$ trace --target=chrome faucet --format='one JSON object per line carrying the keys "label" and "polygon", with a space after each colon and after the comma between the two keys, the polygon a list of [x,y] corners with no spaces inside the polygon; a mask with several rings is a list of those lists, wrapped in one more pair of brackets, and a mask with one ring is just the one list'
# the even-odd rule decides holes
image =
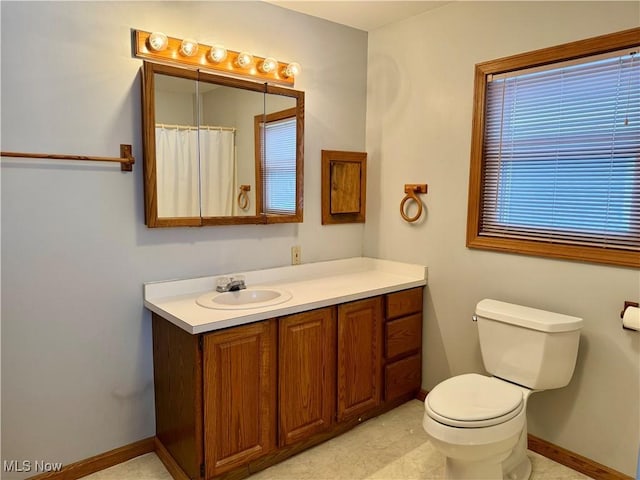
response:
{"label": "chrome faucet", "polygon": [[246,289],[244,277],[222,277],[217,279],[216,291],[220,292],[224,292],[237,291],[242,289]]}

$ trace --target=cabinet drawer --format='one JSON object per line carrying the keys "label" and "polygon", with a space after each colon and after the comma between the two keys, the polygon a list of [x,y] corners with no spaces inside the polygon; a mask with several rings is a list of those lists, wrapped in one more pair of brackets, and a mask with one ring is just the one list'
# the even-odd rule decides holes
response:
{"label": "cabinet drawer", "polygon": [[386,295],[386,318],[389,319],[395,318],[422,311],[422,287],[411,289]]}
{"label": "cabinet drawer", "polygon": [[419,353],[414,355],[390,364],[385,367],[385,400],[389,401],[407,394],[418,391],[421,386],[421,356]]}
{"label": "cabinet drawer", "polygon": [[421,349],[422,341],[421,334],[422,328],[422,314],[418,313],[412,315],[394,320],[388,321],[386,327],[385,358],[389,360],[410,352]]}

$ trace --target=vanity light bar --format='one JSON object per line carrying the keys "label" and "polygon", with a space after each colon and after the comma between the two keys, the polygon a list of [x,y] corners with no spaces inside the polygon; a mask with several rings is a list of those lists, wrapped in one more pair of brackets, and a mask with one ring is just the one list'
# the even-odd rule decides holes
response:
{"label": "vanity light bar", "polygon": [[252,55],[246,52],[238,52],[226,49],[220,45],[211,46],[199,43],[192,39],[179,39],[167,36],[159,32],[149,32],[134,30],[135,57],[216,71],[238,76],[248,77],[293,87],[295,78],[301,71],[300,65],[296,62],[288,63],[282,63],[270,57],[265,58]]}

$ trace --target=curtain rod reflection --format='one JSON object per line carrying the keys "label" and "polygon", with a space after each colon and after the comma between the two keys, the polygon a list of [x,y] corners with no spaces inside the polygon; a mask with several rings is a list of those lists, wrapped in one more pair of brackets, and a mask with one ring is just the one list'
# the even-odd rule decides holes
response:
{"label": "curtain rod reflection", "polygon": [[209,130],[230,131],[235,132],[237,128],[233,127],[211,126],[206,125],[202,125],[198,127],[194,126],[186,125],[168,124],[164,124],[156,123],[156,128],[178,129],[183,130],[196,130],[200,129]]}

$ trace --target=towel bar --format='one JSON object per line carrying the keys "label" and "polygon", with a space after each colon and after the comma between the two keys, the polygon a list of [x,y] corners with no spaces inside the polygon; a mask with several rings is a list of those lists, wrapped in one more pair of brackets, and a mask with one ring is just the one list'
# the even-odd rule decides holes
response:
{"label": "towel bar", "polygon": [[26,153],[20,152],[8,152],[2,151],[0,154],[3,157],[13,157],[19,158],[42,159],[68,160],[87,161],[118,162],[121,164],[121,171],[132,171],[135,160],[132,154],[132,145],[120,144],[120,157],[107,157],[89,156],[77,155],[55,154]]}

